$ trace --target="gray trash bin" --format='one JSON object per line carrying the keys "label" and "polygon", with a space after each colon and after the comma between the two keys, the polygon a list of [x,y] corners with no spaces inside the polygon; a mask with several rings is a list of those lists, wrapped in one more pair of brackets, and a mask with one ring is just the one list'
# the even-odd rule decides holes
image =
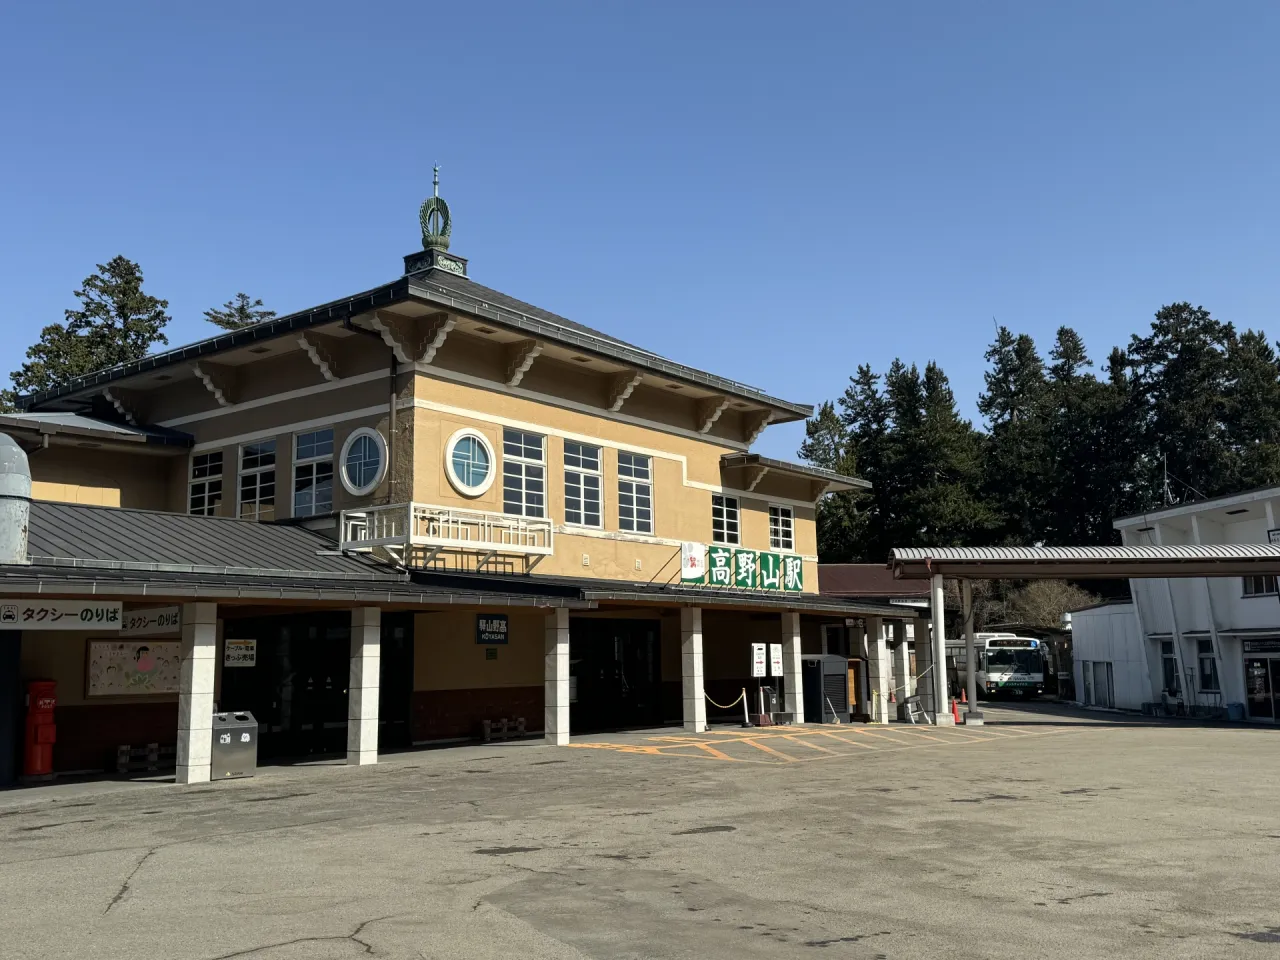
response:
{"label": "gray trash bin", "polygon": [[256,772],[258,741],[258,722],[248,710],[214,713],[212,725],[211,780],[253,776]]}

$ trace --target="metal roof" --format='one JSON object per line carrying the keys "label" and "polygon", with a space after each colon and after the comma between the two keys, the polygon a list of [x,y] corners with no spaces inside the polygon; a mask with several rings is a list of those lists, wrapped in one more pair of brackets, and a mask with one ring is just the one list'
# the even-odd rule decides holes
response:
{"label": "metal roof", "polygon": [[57,435],[61,434],[106,440],[165,445],[188,448],[194,444],[194,438],[189,434],[162,428],[140,427],[103,420],[71,412],[45,411],[46,412],[0,414],[0,430],[33,431],[43,435]]}
{"label": "metal roof", "polygon": [[967,579],[1002,578],[1018,579],[1071,577],[1086,578],[1198,577],[1280,573],[1280,544],[1211,544],[1207,545],[1039,547],[937,547],[893,548],[890,566],[896,579],[924,579],[936,574]]}
{"label": "metal roof", "polygon": [[865,479],[847,476],[822,468],[769,458],[753,453],[729,453],[721,456],[721,468],[730,468],[750,466],[760,466],[786,474],[824,481],[830,484],[832,488],[841,487],[848,489],[871,489],[872,484]]}
{"label": "metal roof", "polygon": [[267,524],[242,520],[32,500],[29,529],[29,555],[33,564],[58,567],[78,567],[127,571],[308,578],[335,578],[392,581],[407,579],[395,569],[364,557],[332,553],[335,544],[321,535],[298,526]]}
{"label": "metal roof", "polygon": [[313,327],[349,319],[372,310],[415,299],[447,307],[551,341],[597,354],[635,367],[773,407],[797,418],[812,416],[813,406],[778,399],[758,388],[680,364],[457,275],[434,268],[355,295],[198,342],[78,377],[59,386],[18,398],[17,406],[27,410],[145,372],[198,359]]}

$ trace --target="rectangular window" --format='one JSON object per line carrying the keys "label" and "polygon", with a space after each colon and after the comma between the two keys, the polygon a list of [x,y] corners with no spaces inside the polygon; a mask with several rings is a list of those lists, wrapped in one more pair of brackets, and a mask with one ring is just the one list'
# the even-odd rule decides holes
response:
{"label": "rectangular window", "polygon": [[737,498],[718,495],[712,495],[712,536],[713,542],[726,544],[739,544],[739,506]]}
{"label": "rectangular window", "polygon": [[275,503],[276,455],[276,441],[272,439],[242,445],[240,452],[240,483],[239,516],[243,519],[274,520]]}
{"label": "rectangular window", "polygon": [[619,526],[620,530],[647,533],[653,532],[651,459],[647,456],[619,451],[618,456],[619,494]]}
{"label": "rectangular window", "polygon": [[1275,595],[1277,591],[1277,577],[1273,575],[1251,575],[1243,577],[1243,596],[1247,597]]}
{"label": "rectangular window", "polygon": [[771,549],[794,550],[793,523],[792,509],[785,507],[769,506],[769,523],[770,545]]}
{"label": "rectangular window", "polygon": [[505,428],[503,439],[503,492],[504,513],[539,518],[545,516],[545,467],[544,438],[538,435]]}
{"label": "rectangular window", "polygon": [[601,491],[600,448],[567,440],[564,444],[565,488],[565,523],[594,527],[601,527]]}
{"label": "rectangular window", "polygon": [[333,512],[333,449],[334,433],[332,428],[295,435],[294,469],[293,517],[315,516]]}
{"label": "rectangular window", "polygon": [[190,515],[211,516],[216,514],[222,498],[222,486],[223,452],[217,451],[193,456],[191,462],[191,474],[189,486],[189,511]]}
{"label": "rectangular window", "polygon": [[1208,692],[1216,692],[1220,690],[1219,681],[1216,668],[1216,661],[1214,656],[1212,639],[1199,639],[1197,643],[1198,647],[1199,671],[1199,678],[1200,690]]}

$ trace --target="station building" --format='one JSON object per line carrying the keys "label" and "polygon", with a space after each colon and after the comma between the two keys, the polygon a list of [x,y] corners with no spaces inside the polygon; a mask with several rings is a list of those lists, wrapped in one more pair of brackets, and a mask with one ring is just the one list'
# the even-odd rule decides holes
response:
{"label": "station building", "polygon": [[[812,408],[664,357],[478,284],[466,260],[449,250],[449,209],[437,195],[420,210],[424,241],[393,281],[349,297],[81,377],[20,401],[20,411],[0,417],[0,427],[25,453],[30,476],[29,540],[0,567],[0,671],[12,701],[22,681],[57,681],[57,770],[109,769],[120,744],[172,743],[180,781],[209,778],[209,720],[215,709],[251,710],[259,721],[264,759],[346,751],[350,762],[372,762],[381,748],[475,737],[486,721],[505,721],[563,744],[571,733],[664,723],[704,729],[708,694],[722,704],[750,684],[752,642],[781,643],[785,710],[801,715],[801,656],[821,650],[829,628],[860,624],[877,664],[887,663],[887,625],[915,612],[885,603],[819,594],[814,507],[821,496],[866,482],[750,452],[762,430],[810,415]],[[20,454],[7,467],[21,486]]]}

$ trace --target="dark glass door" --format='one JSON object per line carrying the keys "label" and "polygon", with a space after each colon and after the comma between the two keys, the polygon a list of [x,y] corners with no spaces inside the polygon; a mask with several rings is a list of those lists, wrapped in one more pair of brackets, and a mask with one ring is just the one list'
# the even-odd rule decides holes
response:
{"label": "dark glass door", "polygon": [[593,618],[571,619],[570,640],[570,660],[576,699],[571,705],[570,729],[578,733],[662,724],[661,657],[658,621]]}
{"label": "dark glass door", "polygon": [[1280,671],[1276,671],[1273,665],[1280,665],[1280,659],[1272,660],[1257,658],[1245,658],[1246,699],[1249,718],[1275,718],[1275,707],[1273,692],[1276,688],[1272,681],[1274,675],[1280,678]]}

